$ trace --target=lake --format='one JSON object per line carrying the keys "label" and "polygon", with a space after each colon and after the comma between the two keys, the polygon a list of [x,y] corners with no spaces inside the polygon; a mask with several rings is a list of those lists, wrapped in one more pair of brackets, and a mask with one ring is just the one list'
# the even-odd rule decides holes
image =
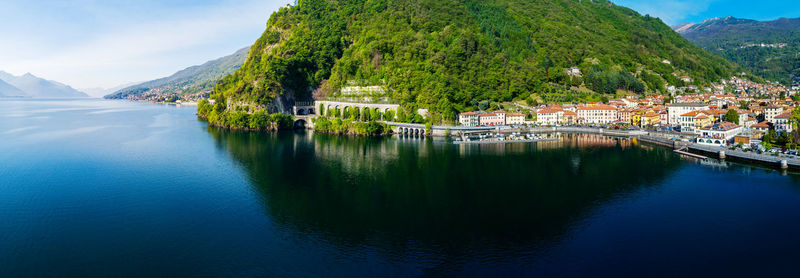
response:
{"label": "lake", "polygon": [[302,132],[264,133],[227,131],[211,128],[194,116],[195,108],[120,101],[4,99],[0,105],[0,277],[390,277],[673,276],[786,276],[798,273],[800,239],[800,175],[716,160],[702,161],[681,157],[666,149],[642,144],[632,140],[592,135],[562,135],[560,142],[496,145],[454,145],[443,140],[396,136],[379,138],[347,137]]}

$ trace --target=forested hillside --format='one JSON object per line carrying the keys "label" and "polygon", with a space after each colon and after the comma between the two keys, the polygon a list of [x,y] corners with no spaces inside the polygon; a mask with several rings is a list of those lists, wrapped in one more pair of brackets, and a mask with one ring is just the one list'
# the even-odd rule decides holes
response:
{"label": "forested hillside", "polygon": [[699,46],[738,64],[752,73],[771,80],[789,84],[792,76],[800,76],[800,18],[790,19],[784,18],[772,21],[759,21],[727,17],[710,19],[698,24],[676,26],[676,30],[689,40]]}
{"label": "forested hillside", "polygon": [[109,95],[105,98],[116,99],[135,98],[144,94],[151,93],[183,95],[201,93],[210,93],[213,88],[219,80],[240,68],[248,54],[250,48],[244,48],[231,55],[207,62],[201,65],[189,67],[174,74],[168,77],[158,79],[131,86],[120,90]]}
{"label": "forested hillside", "polygon": [[[355,84],[386,86],[389,100],[402,104],[405,109],[428,108],[434,121],[453,121],[456,112],[476,109],[479,101],[507,101],[537,93],[551,93],[551,83],[567,88],[582,85],[598,93],[611,94],[621,90],[639,93],[664,92],[667,84],[678,86],[686,85],[675,76],[691,76],[699,86],[728,77],[738,70],[737,66],[691,44],[657,18],[642,16],[634,11],[603,0],[586,1],[572,0],[496,0],[492,1],[428,0],[299,0],[297,6],[281,9],[270,16],[266,30],[251,49],[250,55],[242,68],[224,79],[215,87],[211,97],[217,101],[216,113],[268,109],[272,112],[285,112],[292,99],[308,99],[313,92],[316,98],[336,96],[341,88]],[[565,69],[578,66],[583,77],[569,77]]]}

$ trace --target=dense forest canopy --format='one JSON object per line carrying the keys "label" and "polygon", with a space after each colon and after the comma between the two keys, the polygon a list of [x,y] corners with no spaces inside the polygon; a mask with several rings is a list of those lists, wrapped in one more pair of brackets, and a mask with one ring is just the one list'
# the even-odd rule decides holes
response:
{"label": "dense forest canopy", "polygon": [[[224,78],[215,88],[212,95],[222,109],[277,109],[271,104],[277,96],[291,96],[297,99],[308,99],[313,91],[316,96],[336,96],[341,88],[353,83],[386,86],[388,98],[407,109],[428,108],[435,119],[452,120],[456,112],[476,109],[479,101],[508,101],[542,92],[551,84],[584,87],[599,93],[615,93],[618,89],[633,92],[664,92],[667,85],[686,85],[675,76],[690,76],[698,86],[730,77],[738,67],[691,44],[657,18],[642,15],[604,0],[346,0],[299,0],[296,6],[281,9],[270,16],[266,30],[251,49],[248,59],[240,70]],[[579,67],[583,76],[567,76],[566,68]]]}

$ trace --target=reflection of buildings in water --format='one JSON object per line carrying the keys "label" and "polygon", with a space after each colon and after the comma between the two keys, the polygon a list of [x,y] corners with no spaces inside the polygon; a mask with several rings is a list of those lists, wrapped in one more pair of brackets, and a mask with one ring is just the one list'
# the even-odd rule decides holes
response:
{"label": "reflection of buildings in water", "polygon": [[539,150],[550,149],[555,149],[567,147],[620,147],[622,150],[634,146],[631,139],[620,137],[616,137],[594,134],[561,134],[560,136],[563,140],[550,142],[538,142],[537,146]]}
{"label": "reflection of buildings in water", "polygon": [[532,151],[536,145],[541,142],[536,143],[507,143],[485,144],[463,144],[457,145],[460,156],[463,157],[470,155],[495,155],[500,156],[510,154],[524,154]]}
{"label": "reflection of buildings in water", "polygon": [[[619,148],[623,150],[631,147],[641,147],[634,140],[622,137],[615,137],[596,134],[573,134],[547,133],[539,135],[545,138],[559,138],[562,140],[554,141],[545,141],[533,143],[514,143],[482,144],[466,144],[458,145],[459,152],[462,157],[475,154],[486,155],[524,154],[533,151],[549,150],[560,149],[568,147],[577,147],[581,148],[592,147],[610,147]],[[644,148],[650,150],[653,148],[648,146]]]}

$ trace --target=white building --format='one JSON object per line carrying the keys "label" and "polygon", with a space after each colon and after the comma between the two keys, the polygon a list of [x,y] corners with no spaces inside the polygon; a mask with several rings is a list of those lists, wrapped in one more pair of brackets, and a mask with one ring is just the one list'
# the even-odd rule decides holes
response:
{"label": "white building", "polygon": [[536,123],[540,125],[555,125],[561,123],[563,120],[563,115],[564,111],[559,109],[542,109],[537,112],[537,118]]}
{"label": "white building", "polygon": [[791,112],[785,112],[775,117],[774,116],[775,121],[774,124],[774,128],[781,131],[792,132],[793,130],[792,122],[791,120],[792,116],[793,116]]}
{"label": "white building", "polygon": [[485,113],[479,115],[479,121],[480,125],[485,126],[501,126],[505,124],[505,117],[504,112],[502,117],[495,113]]}
{"label": "white building", "polygon": [[698,135],[697,143],[708,145],[722,146],[726,145],[737,135],[742,131],[742,127],[733,123],[727,122],[720,122],[708,127],[701,128],[696,131]]}
{"label": "white building", "polygon": [[479,119],[479,114],[475,112],[467,112],[463,113],[459,113],[459,122],[461,126],[467,126],[472,127],[477,126],[480,124]]}
{"label": "white building", "polygon": [[672,103],[668,108],[668,125],[674,126],[681,125],[681,121],[680,119],[681,115],[694,111],[700,111],[709,109],[709,105],[704,103]]}
{"label": "white building", "polygon": [[507,113],[505,117],[506,125],[521,125],[525,123],[525,115],[521,113]]}
{"label": "white building", "polygon": [[772,105],[774,106],[769,106],[764,109],[764,117],[765,121],[773,123],[775,123],[775,117],[783,113],[783,108],[784,107]]}
{"label": "white building", "polygon": [[618,112],[617,108],[612,106],[606,105],[594,105],[596,106],[582,107],[577,109],[577,115],[578,119],[584,123],[591,124],[606,124],[614,122],[618,120]]}

